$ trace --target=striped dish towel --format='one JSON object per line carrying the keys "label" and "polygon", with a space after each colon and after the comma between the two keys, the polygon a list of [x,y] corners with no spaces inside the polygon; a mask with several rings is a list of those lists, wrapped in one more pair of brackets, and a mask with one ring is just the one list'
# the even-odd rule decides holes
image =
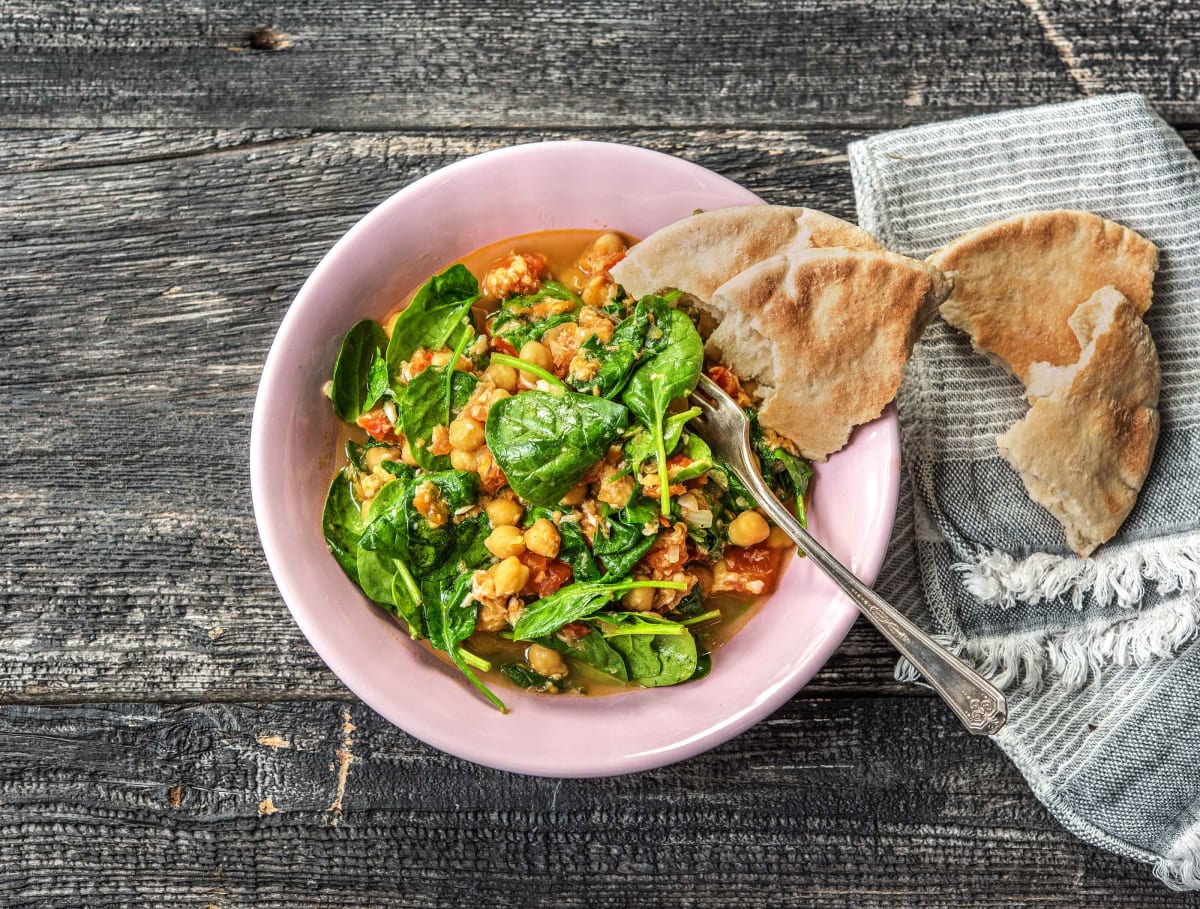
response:
{"label": "striped dish towel", "polygon": [[[994,438],[1023,416],[1027,408],[1019,382],[972,350],[968,337],[937,319],[918,344],[897,400],[903,438],[904,476],[896,530],[877,589],[1010,691],[1010,720],[995,740],[1013,760],[1040,799],[1070,831],[1093,844],[1154,865],[1156,874],[1171,887],[1200,889],[1200,511],[1200,163],[1140,95],[1121,95],[990,115],[886,133],[849,146],[860,224],[896,252],[923,257],[971,228],[1023,211],[1068,208],[1090,211],[1129,226],[1157,244],[1161,253],[1152,306],[1146,316],[1162,362],[1161,433],[1154,465],[1134,510],[1117,536],[1087,560],[1073,556],[1055,519],[1030,501],[1017,474],[999,456]],[[915,678],[910,666],[901,663],[898,677]]]}

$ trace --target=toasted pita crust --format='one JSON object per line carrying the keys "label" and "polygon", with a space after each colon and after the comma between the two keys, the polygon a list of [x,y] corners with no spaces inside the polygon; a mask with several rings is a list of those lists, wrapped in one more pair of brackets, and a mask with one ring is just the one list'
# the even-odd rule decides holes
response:
{"label": "toasted pita crust", "polygon": [[758,412],[762,424],[793,440],[805,457],[821,460],[844,446],[854,426],[878,417],[895,395],[911,348],[949,290],[945,277],[925,263],[884,252],[843,249],[812,249],[798,253],[790,260],[780,255],[750,268],[715,290],[711,305],[723,318],[709,340],[707,353],[729,364],[741,376],[756,379],[762,402]]}
{"label": "toasted pita crust", "polygon": [[847,247],[876,250],[880,246],[870,234],[851,224],[818,211],[794,207],[755,205],[717,210],[694,215],[659,230],[634,246],[623,260],[612,268],[611,275],[631,294],[636,297],[668,288],[677,288],[708,302],[717,288],[751,266],[776,255],[792,255],[809,248]]}
{"label": "toasted pita crust", "polygon": [[965,234],[927,259],[953,279],[954,291],[940,309],[947,322],[969,334],[975,347],[1025,381],[1031,363],[1069,364],[1077,361],[1081,348],[1067,320],[1080,304],[1103,286],[1113,286],[1126,297],[1140,316],[1151,304],[1153,278],[1157,267],[1157,248],[1132,230],[1091,213],[1063,210],[1023,214],[989,224]]}
{"label": "toasted pita crust", "polygon": [[1150,468],[1159,430],[1158,400],[1160,380],[1159,361],[1151,335],[1133,303],[1111,286],[1097,291],[1070,316],[1069,325],[1082,351],[1077,362],[1068,366],[1032,363],[1028,390],[1033,404],[1028,415],[996,440],[1001,454],[1020,474],[1031,497],[1054,515],[1064,528],[1069,546],[1084,558],[1115,534],[1133,507]]}

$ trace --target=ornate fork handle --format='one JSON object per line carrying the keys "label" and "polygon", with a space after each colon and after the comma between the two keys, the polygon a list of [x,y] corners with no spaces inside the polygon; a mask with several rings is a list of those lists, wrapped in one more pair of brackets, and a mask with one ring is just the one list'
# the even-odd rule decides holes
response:
{"label": "ornate fork handle", "polygon": [[757,472],[743,469],[738,465],[735,471],[763,509],[856,604],[872,623],[915,667],[948,704],[969,731],[975,734],[994,734],[1002,728],[1007,718],[1007,705],[1004,696],[990,683],[944,648],[860,580],[821,545],[777,499]]}

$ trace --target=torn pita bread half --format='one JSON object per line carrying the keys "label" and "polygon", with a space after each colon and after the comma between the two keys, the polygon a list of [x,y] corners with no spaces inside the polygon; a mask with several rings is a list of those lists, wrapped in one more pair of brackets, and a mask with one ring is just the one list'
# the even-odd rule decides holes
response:
{"label": "torn pita bread half", "polygon": [[1112,286],[1098,290],[1072,314],[1068,322],[1082,351],[1075,363],[1061,367],[1044,362],[1031,364],[1028,392],[1033,403],[1027,416],[997,438],[1000,455],[1018,471],[1030,496],[1061,522],[1071,549],[1084,558],[1115,534],[1132,509],[1148,473],[1158,437],[1160,368],[1155,344],[1135,304]]}
{"label": "torn pita bread half", "polygon": [[808,249],[791,257],[777,256],[745,270],[715,290],[710,307],[721,319],[708,341],[707,354],[728,364],[742,377],[755,380],[761,403],[758,412],[761,424],[791,439],[804,456],[822,461],[845,445],[854,426],[878,417],[896,393],[913,345],[950,289],[947,281],[937,270],[921,262],[885,252],[847,249]]}
{"label": "torn pita bread half", "polygon": [[622,261],[611,269],[612,277],[636,298],[668,288],[677,288],[707,302],[718,287],[753,265],[776,255],[793,256],[806,249],[839,247],[880,250],[877,240],[857,226],[812,209],[780,206],[755,205],[722,209],[697,214],[660,229],[634,246]]}
{"label": "torn pita bread half", "polygon": [[1067,321],[1080,303],[1104,286],[1113,286],[1124,295],[1139,316],[1149,308],[1158,255],[1156,246],[1128,228],[1087,212],[1059,210],[1021,214],[974,229],[931,255],[927,260],[953,280],[954,291],[940,308],[946,322],[968,333],[975,348],[1026,382],[1031,363],[1068,364],[1076,362],[1081,348]]}

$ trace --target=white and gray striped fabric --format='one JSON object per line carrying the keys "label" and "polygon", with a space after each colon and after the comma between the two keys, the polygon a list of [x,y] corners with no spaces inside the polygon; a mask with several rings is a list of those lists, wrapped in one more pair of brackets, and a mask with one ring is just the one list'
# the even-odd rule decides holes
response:
{"label": "white and gray striped fabric", "polygon": [[[1200,889],[1200,525],[1200,162],[1140,96],[1122,95],[985,116],[886,133],[849,146],[860,223],[892,250],[922,258],[971,228],[1018,212],[1070,208],[1095,212],[1135,229],[1158,245],[1162,254],[1148,318],[1162,368],[1161,435],[1154,465],[1133,512],[1116,538],[1086,560],[1071,555],[1057,522],[1029,499],[1018,476],[998,455],[995,439],[1027,410],[1017,381],[973,351],[967,338],[938,319],[917,346],[898,399],[904,454],[904,481],[897,525],[878,589],[1011,691],[1009,724],[996,738],[1041,799],[1066,827],[1085,840],[1148,863],[1170,887]],[[900,666],[897,674],[911,679],[911,667]]]}

